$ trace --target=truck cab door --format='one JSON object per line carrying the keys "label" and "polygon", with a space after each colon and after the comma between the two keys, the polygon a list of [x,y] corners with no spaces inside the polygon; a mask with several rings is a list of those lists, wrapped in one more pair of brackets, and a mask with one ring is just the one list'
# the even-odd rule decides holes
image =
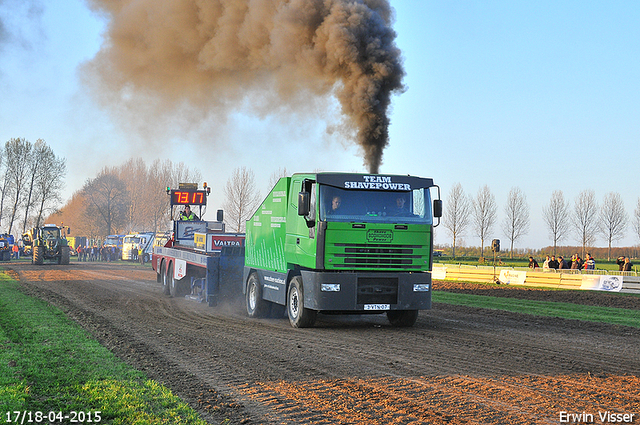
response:
{"label": "truck cab door", "polygon": [[[296,206],[289,209],[287,220],[287,253],[293,262],[303,267],[315,268],[316,240],[316,221],[317,217],[316,208],[316,183],[302,178],[299,178],[292,181],[292,190],[290,190],[290,206]],[[298,215],[298,193],[303,191],[308,191],[310,195],[310,211],[308,217]]]}

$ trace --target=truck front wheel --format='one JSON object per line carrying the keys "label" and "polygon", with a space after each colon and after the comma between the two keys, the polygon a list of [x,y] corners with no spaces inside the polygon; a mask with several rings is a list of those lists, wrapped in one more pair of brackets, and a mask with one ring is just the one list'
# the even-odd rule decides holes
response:
{"label": "truck front wheel", "polygon": [[251,273],[247,281],[246,302],[246,308],[249,317],[256,318],[265,317],[269,311],[270,306],[262,297],[262,292],[258,277],[256,273]]}
{"label": "truck front wheel", "polygon": [[296,276],[291,281],[289,287],[287,301],[287,311],[290,323],[295,328],[299,328],[312,327],[316,321],[317,311],[305,308],[304,303],[303,284],[301,276]]}
{"label": "truck front wheel", "polygon": [[389,321],[393,326],[398,327],[410,327],[414,325],[417,319],[418,315],[418,310],[391,310],[387,312],[387,317]]}

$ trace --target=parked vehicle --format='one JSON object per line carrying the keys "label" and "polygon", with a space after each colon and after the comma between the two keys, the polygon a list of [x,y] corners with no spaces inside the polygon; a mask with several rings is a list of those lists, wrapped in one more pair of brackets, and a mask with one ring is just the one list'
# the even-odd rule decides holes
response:
{"label": "parked vehicle", "polygon": [[135,233],[127,235],[123,238],[122,252],[121,256],[122,260],[129,261],[139,261],[140,248],[142,250],[142,254],[144,257],[144,263],[150,261],[153,250],[153,243],[156,235],[152,232],[144,232],[142,233]]}
{"label": "parked vehicle", "polygon": [[46,224],[41,227],[35,227],[22,235],[23,243],[27,246],[31,246],[32,258],[32,264],[43,265],[45,260],[54,260],[59,264],[69,264],[69,248],[65,233],[69,233],[70,229],[67,227],[57,226],[54,224]]}

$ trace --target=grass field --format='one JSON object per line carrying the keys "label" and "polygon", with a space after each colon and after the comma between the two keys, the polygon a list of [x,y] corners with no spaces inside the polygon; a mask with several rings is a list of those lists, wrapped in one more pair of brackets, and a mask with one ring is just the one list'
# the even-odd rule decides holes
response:
{"label": "grass field", "polygon": [[633,310],[618,308],[580,305],[569,303],[527,300],[476,295],[451,293],[439,291],[434,291],[432,295],[432,302],[508,311],[517,313],[577,320],[600,323],[606,323],[640,328],[640,317],[637,310]]}
{"label": "grass field", "polygon": [[[38,422],[34,412],[53,412],[53,421],[46,418],[42,423],[57,422],[63,424],[62,417],[76,411],[76,422],[98,422],[106,424],[205,424],[194,411],[166,388],[126,365],[69,319],[58,309],[42,301],[25,296],[17,288],[18,284],[4,273],[0,273],[0,416],[0,423],[13,422]],[[30,412],[31,417],[21,417],[18,412]],[[70,422],[73,418],[68,418],[63,423]]]}

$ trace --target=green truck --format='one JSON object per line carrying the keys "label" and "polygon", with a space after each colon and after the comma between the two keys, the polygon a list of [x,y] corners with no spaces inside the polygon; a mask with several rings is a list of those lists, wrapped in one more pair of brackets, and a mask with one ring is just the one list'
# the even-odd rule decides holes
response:
{"label": "green truck", "polygon": [[[413,326],[420,310],[430,309],[434,218],[441,218],[442,212],[439,187],[431,179],[402,175],[354,174],[348,173],[318,173],[314,174],[298,174],[280,179],[254,214],[246,223],[245,264],[242,283],[247,312],[250,317],[262,317],[287,312],[292,327],[310,327],[314,325],[318,313],[356,314],[385,313],[393,326]],[[437,195],[432,202],[432,191]]]}

